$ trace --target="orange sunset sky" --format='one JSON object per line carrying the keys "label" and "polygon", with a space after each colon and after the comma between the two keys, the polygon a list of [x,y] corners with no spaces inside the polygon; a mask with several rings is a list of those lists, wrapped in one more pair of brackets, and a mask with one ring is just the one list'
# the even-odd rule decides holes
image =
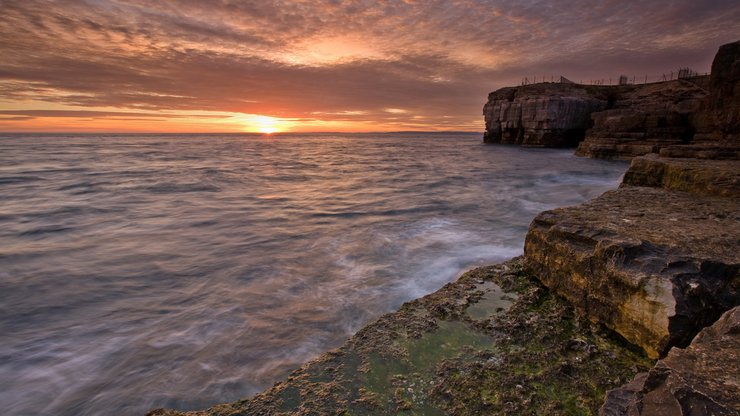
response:
{"label": "orange sunset sky", "polygon": [[481,108],[489,91],[529,79],[563,75],[573,80],[617,79],[620,74],[653,78],[685,65],[705,73],[719,45],[740,39],[740,4],[737,0],[615,1],[456,0],[442,1],[377,1],[95,0],[0,0],[0,132],[260,132],[446,130],[483,131]]}

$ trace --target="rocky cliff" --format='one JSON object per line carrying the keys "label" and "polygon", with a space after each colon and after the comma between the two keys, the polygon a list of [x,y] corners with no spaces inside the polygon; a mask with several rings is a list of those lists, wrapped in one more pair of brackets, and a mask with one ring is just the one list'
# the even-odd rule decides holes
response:
{"label": "rocky cliff", "polygon": [[695,127],[692,122],[693,115],[702,110],[707,104],[708,93],[703,86],[707,84],[708,79],[704,77],[687,80],[682,79],[660,83],[618,87],[615,91],[615,100],[612,108],[592,113],[593,127],[586,133],[584,141],[579,144],[576,155],[610,159],[624,159],[655,152],[666,146],[692,143],[694,139]]}
{"label": "rocky cliff", "polygon": [[504,88],[491,93],[483,110],[486,126],[484,141],[490,143],[516,144],[533,147],[573,147],[584,138],[586,130],[592,126],[590,115],[607,107],[608,99],[608,88],[560,83],[544,83],[518,87]]}
{"label": "rocky cliff", "polygon": [[707,148],[718,147],[740,151],[740,41],[721,46],[713,62],[711,76],[702,76],[641,85],[590,86],[567,83],[546,83],[504,88],[490,93],[483,109],[485,124],[484,142],[540,147],[577,147],[576,155],[607,159],[626,159],[660,151],[664,148],[677,145],[699,145]]}
{"label": "rocky cliff", "polygon": [[696,137],[696,143],[712,143],[740,150],[740,41],[721,46],[713,62],[709,88],[710,94],[708,107],[694,118],[697,132]]}

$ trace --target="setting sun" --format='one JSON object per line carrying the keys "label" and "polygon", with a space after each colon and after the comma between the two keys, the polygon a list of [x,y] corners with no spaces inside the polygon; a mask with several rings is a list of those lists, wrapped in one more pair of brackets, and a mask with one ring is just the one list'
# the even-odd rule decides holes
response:
{"label": "setting sun", "polygon": [[259,132],[267,134],[271,134],[279,131],[278,127],[277,127],[280,122],[278,119],[272,117],[264,116],[256,116],[253,120],[254,125]]}
{"label": "setting sun", "polygon": [[279,131],[278,126],[280,122],[279,119],[267,116],[255,116],[251,117],[250,124],[250,128],[266,134],[271,134]]}
{"label": "setting sun", "polygon": [[267,134],[282,132],[289,130],[292,124],[289,120],[273,117],[261,115],[250,114],[248,115],[240,115],[236,117],[234,121],[242,125],[242,130],[249,132],[257,132]]}

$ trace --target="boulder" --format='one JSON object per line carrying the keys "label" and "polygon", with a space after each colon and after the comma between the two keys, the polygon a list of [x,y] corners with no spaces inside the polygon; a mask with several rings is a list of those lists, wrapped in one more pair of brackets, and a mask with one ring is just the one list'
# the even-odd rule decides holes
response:
{"label": "boulder", "polygon": [[574,304],[576,308],[593,320],[604,324],[643,349],[652,357],[662,356],[673,346],[686,346],[699,330],[715,321],[723,312],[740,303],[740,255],[737,251],[740,233],[740,213],[737,199],[658,188],[628,186],[610,192],[579,206],[546,211],[535,218],[530,226],[525,243],[526,265],[530,272],[539,276],[544,284]]}
{"label": "boulder", "polygon": [[647,373],[638,374],[632,382],[622,387],[608,392],[606,399],[599,412],[599,416],[687,416],[694,415],[737,416],[740,412],[740,327],[740,307],[736,307],[722,315],[717,322],[701,331],[686,349],[673,348],[666,358],[660,361]]}

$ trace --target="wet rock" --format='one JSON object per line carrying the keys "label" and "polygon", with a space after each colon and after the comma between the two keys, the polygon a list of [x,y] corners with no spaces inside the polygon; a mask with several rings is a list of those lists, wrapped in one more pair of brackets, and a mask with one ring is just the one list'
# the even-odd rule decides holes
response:
{"label": "wet rock", "polygon": [[599,414],[603,416],[677,416],[704,415],[727,416],[740,414],[740,331],[740,307],[736,307],[724,314],[715,324],[701,331],[686,349],[675,348],[649,372],[640,374],[629,384],[609,392]]}
{"label": "wet rock", "polygon": [[[606,390],[617,387],[640,371],[647,371],[653,363],[608,331],[577,316],[568,304],[542,287],[535,278],[524,273],[520,258],[503,264],[475,269],[435,293],[405,304],[396,312],[382,317],[364,328],[337,350],[324,354],[293,372],[290,377],[255,397],[213,407],[204,411],[183,413],[161,409],[152,412],[151,416],[316,415],[347,414],[360,415],[401,414],[446,415],[501,414],[542,414],[556,415],[594,414],[603,401]],[[591,359],[578,359],[588,353],[563,347],[570,340],[589,340],[586,344],[598,346]],[[502,310],[497,302],[487,302],[491,295],[499,295],[500,290],[510,293],[508,306]],[[483,320],[473,319],[467,311],[472,305],[490,307]],[[438,316],[435,311],[444,304],[445,316]],[[561,363],[568,363],[561,372]]]}
{"label": "wet rock", "polygon": [[660,357],[672,346],[686,346],[699,330],[715,321],[722,313],[740,303],[740,254],[737,250],[740,233],[740,213],[737,199],[695,194],[656,188],[626,187],[607,193],[583,205],[544,212],[536,217],[530,227],[525,243],[526,266],[531,273],[538,276],[544,284],[574,304],[576,308],[590,318],[607,326],[642,348],[652,357]]}

